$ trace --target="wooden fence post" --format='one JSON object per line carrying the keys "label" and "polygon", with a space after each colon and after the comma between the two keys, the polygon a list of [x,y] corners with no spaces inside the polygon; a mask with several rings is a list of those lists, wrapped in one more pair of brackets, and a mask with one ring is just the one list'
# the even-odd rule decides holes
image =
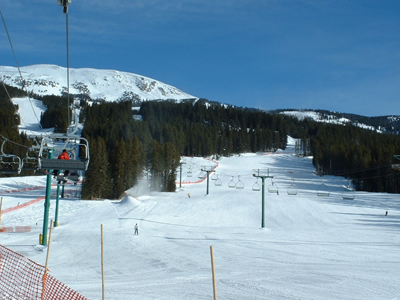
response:
{"label": "wooden fence post", "polygon": [[211,261],[212,271],[213,288],[213,290],[214,300],[217,300],[216,282],[215,272],[214,255],[213,250],[213,246],[210,246]]}
{"label": "wooden fence post", "polygon": [[2,211],[3,197],[1,197],[0,208],[0,228],[1,226],[1,217]]}
{"label": "wooden fence post", "polygon": [[102,279],[102,300],[106,299],[105,298],[105,290],[104,273],[104,245],[103,228],[103,224],[101,224],[101,261]]}

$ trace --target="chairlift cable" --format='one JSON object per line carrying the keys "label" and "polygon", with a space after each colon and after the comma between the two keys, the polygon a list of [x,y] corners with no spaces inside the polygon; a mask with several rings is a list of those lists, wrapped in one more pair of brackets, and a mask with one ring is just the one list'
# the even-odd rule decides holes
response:
{"label": "chairlift cable", "polygon": [[66,13],[66,40],[67,58],[67,98],[68,110],[67,108],[68,114],[68,124],[70,124],[70,90],[69,66],[69,29],[68,22],[69,24],[68,17],[68,10]]}
{"label": "chairlift cable", "polygon": [[[26,89],[25,84],[20,67],[17,60],[14,48],[12,43],[11,38],[8,31],[5,20],[1,11],[0,9],[0,14],[2,18],[3,23],[8,37],[9,41],[13,54],[16,64],[18,71],[20,75],[21,79],[23,85],[22,88],[27,94],[30,104],[36,118],[41,128],[42,128],[38,117],[33,107],[33,106],[29,93]],[[7,93],[11,102],[11,98],[7,90]]]}
{"label": "chairlift cable", "polygon": [[20,144],[9,139],[0,134],[0,137],[4,140],[16,145],[19,146],[29,149],[31,147],[29,146]]}
{"label": "chairlift cable", "polygon": [[10,44],[14,57],[19,73],[21,77],[22,80],[22,75],[20,69],[15,53],[11,39],[9,34],[8,29],[6,25],[6,23],[2,13],[0,9],[0,12],[3,22],[5,28]]}
{"label": "chairlift cable", "polygon": [[[15,111],[19,116],[22,123],[27,127],[27,123],[24,120],[21,115],[17,110],[16,105],[13,104],[12,98],[8,91],[6,85],[5,87],[4,81],[1,81],[4,88],[7,94],[10,101],[13,105]],[[31,130],[26,130],[29,131],[30,131],[34,137],[35,142],[38,144],[38,142],[35,135]],[[41,127],[40,121],[39,124]],[[32,105],[31,106],[32,108]]]}

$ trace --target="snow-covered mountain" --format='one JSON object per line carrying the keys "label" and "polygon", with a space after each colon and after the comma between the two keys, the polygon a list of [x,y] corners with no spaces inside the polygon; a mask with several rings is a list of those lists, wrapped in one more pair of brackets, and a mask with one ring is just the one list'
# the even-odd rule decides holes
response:
{"label": "snow-covered mountain", "polygon": [[368,125],[361,123],[356,122],[356,124],[350,119],[341,116],[337,116],[333,114],[322,114],[321,112],[315,111],[293,110],[291,111],[285,111],[280,114],[282,114],[291,116],[295,117],[300,120],[304,120],[304,119],[308,118],[317,122],[321,122],[340,125],[345,125],[350,124],[357,125],[359,127],[380,132],[382,132],[381,130],[376,128],[373,126]]}
{"label": "snow-covered mountain", "polygon": [[[131,73],[112,70],[106,70],[86,68],[82,68],[76,69],[70,68],[70,94],[82,97],[86,99],[111,101],[126,100],[146,101],[151,100],[166,100],[170,99],[177,100],[196,99],[198,98],[186,93],[174,87],[156,80],[143,76]],[[40,95],[61,95],[67,91],[67,69],[63,67],[52,65],[41,64],[21,67],[22,79],[16,67],[0,66],[0,80],[11,86],[22,88],[25,81],[25,90]]]}
{"label": "snow-covered mountain", "polygon": [[333,111],[319,110],[298,110],[292,109],[290,110],[278,110],[274,112],[284,115],[294,117],[300,120],[309,119],[317,122],[321,122],[346,126],[354,126],[366,129],[380,133],[400,134],[400,116],[396,115],[386,116],[369,117],[358,115],[346,113],[341,113]]}

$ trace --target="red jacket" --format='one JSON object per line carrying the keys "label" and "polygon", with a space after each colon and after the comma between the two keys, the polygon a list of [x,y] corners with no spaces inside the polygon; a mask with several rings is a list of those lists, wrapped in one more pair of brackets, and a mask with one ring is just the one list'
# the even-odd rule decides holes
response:
{"label": "red jacket", "polygon": [[70,158],[67,152],[65,151],[61,153],[58,157],[58,159],[69,160]]}

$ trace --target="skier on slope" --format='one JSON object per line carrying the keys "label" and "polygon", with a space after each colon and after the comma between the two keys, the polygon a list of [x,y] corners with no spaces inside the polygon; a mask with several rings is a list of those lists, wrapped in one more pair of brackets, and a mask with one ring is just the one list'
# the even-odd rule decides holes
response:
{"label": "skier on slope", "polygon": [[138,224],[136,223],[134,227],[134,235],[138,235]]}

